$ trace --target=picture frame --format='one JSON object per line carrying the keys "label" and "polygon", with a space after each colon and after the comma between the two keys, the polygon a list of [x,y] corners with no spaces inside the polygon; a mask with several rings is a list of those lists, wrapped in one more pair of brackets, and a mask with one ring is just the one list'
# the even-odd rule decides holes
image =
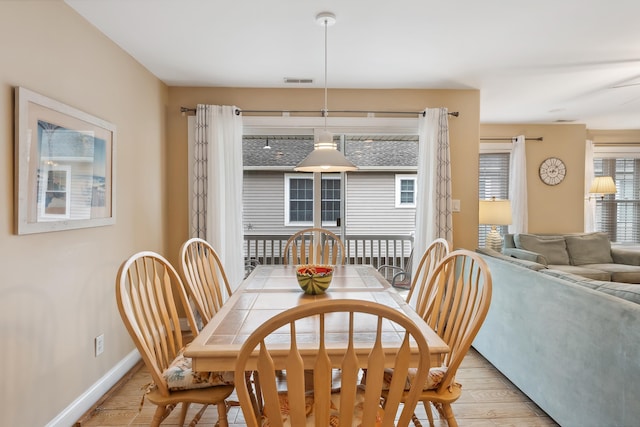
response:
{"label": "picture frame", "polygon": [[115,162],[116,128],[113,124],[72,107],[22,87],[15,87],[15,223],[17,235],[113,225],[115,221]]}

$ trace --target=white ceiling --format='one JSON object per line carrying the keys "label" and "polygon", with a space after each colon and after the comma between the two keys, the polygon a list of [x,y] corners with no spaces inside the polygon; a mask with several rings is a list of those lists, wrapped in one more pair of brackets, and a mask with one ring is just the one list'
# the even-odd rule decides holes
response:
{"label": "white ceiling", "polygon": [[[481,97],[481,123],[554,123],[562,119],[586,124],[589,129],[640,129],[640,0],[534,0],[529,2],[509,0],[392,0],[64,0],[68,4],[169,86],[278,87],[324,87],[324,28],[316,23],[315,16],[322,11],[334,12],[337,23],[328,28],[328,88],[335,88],[360,88],[479,89]],[[284,84],[285,78],[313,78],[314,84]],[[619,88],[614,86],[639,83]]]}

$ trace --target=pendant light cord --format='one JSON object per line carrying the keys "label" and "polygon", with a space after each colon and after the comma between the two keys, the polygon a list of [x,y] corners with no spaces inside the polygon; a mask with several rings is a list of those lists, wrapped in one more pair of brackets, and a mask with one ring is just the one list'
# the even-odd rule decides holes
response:
{"label": "pendant light cord", "polygon": [[328,20],[329,19],[325,18],[324,23],[325,36],[324,45],[325,43],[324,50],[324,112],[323,110],[325,132],[327,129],[328,103],[327,88],[327,72],[328,66],[327,68],[328,58],[327,49],[328,41],[327,43],[328,24]]}

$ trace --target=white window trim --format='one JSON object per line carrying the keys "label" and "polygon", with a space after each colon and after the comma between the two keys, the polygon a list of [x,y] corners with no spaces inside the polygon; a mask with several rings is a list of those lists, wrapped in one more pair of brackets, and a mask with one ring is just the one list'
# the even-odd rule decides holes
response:
{"label": "white window trim", "polygon": [[[284,210],[285,218],[284,216],[285,226],[313,226],[313,221],[290,221],[290,181],[292,179],[309,179],[314,181],[315,174],[311,173],[286,173],[284,181]],[[341,179],[340,173],[323,173],[321,179]],[[336,226],[333,222],[324,221],[321,226]]]}
{"label": "white window trim", "polygon": [[[40,220],[47,220],[66,219],[71,218],[71,214],[70,210],[71,204],[71,190],[70,186],[71,182],[71,166],[67,165],[50,165],[43,170],[40,188],[40,200],[43,202],[39,205],[41,207],[38,218]],[[50,171],[63,171],[66,175],[66,184],[65,191],[56,191],[65,193],[65,214],[52,214],[46,212],[46,195],[48,191],[48,175]]]}
{"label": "white window trim", "polygon": [[344,117],[332,117],[327,121],[321,117],[292,117],[285,115],[281,116],[243,116],[243,135],[282,134],[303,134],[314,135],[314,129],[326,129],[333,133],[367,133],[418,134],[418,118],[412,118]]}
{"label": "white window trim", "polygon": [[502,153],[511,153],[513,147],[513,143],[493,143],[481,142],[480,144],[479,153],[483,154]]}
{"label": "white window trim", "polygon": [[[418,194],[417,187],[417,174],[395,174],[395,207],[403,209],[406,208],[415,208]],[[412,180],[414,183],[414,203],[401,203],[401,183],[406,180]]]}
{"label": "white window trim", "polygon": [[285,226],[313,226],[313,221],[310,222],[306,221],[295,221],[293,222],[289,220],[290,216],[290,179],[309,179],[313,181],[313,173],[286,173],[284,181],[284,212],[285,216],[284,218]]}
{"label": "white window trim", "polygon": [[593,158],[640,158],[640,146],[614,146],[596,145],[593,151],[594,151]]}

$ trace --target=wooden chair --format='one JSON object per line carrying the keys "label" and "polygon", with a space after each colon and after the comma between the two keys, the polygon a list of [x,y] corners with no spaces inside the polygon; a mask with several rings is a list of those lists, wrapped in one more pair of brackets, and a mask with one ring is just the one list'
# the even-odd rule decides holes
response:
{"label": "wooden chair", "polygon": [[[139,252],[123,262],[116,276],[116,296],[118,308],[123,321],[143,360],[154,382],[144,397],[157,406],[151,425],[158,426],[170,413],[178,403],[183,403],[179,425],[183,425],[190,403],[204,404],[202,408],[196,415],[190,425],[196,424],[209,404],[217,405],[220,427],[227,427],[227,406],[225,401],[235,389],[231,382],[222,379],[222,373],[195,373],[191,371],[191,360],[183,356],[183,342],[179,316],[174,295],[177,296],[184,309],[191,333],[197,334],[196,322],[188,304],[185,289],[175,269],[165,258],[153,252]],[[172,384],[177,380],[181,380],[179,386]]]}
{"label": "wooden chair", "polygon": [[183,243],[180,250],[180,257],[183,275],[185,279],[187,292],[204,326],[222,306],[232,293],[224,268],[216,251],[207,241],[200,238],[192,238]]}
{"label": "wooden chair", "polygon": [[410,301],[416,289],[419,289],[418,296],[418,300],[422,296],[427,284],[435,269],[440,262],[451,250],[449,242],[443,238],[437,238],[428,246],[419,263],[409,289],[406,299],[407,303]]}
{"label": "wooden chair", "polygon": [[292,264],[296,265],[301,264],[327,264],[336,265],[345,263],[345,247],[339,236],[328,230],[321,228],[308,228],[297,232],[289,238],[285,245],[283,259],[285,265]]}
{"label": "wooden chair", "polygon": [[[484,260],[476,253],[466,250],[456,250],[444,257],[436,268],[417,302],[416,309],[433,329],[450,346],[450,352],[444,356],[442,366],[431,368],[427,382],[422,384],[424,388],[420,396],[428,416],[430,425],[434,426],[433,418],[430,408],[430,403],[434,404],[443,418],[445,418],[449,427],[457,426],[451,405],[461,396],[461,385],[455,381],[456,372],[470,347],[487,314],[491,300],[492,282],[490,271]],[[421,425],[414,417],[414,424]],[[397,375],[393,371],[392,378]]]}
{"label": "wooden chair", "polygon": [[[394,426],[397,413],[401,409],[398,426],[407,426],[413,414],[422,387],[414,386],[404,394],[404,406],[400,406],[405,388],[405,380],[393,382],[388,390],[384,408],[380,407],[385,361],[385,344],[388,338],[382,339],[381,328],[382,322],[395,322],[404,337],[400,350],[393,353],[394,361],[391,365],[400,375],[408,375],[410,360],[410,341],[414,340],[422,354],[430,354],[427,342],[415,324],[400,312],[378,303],[360,300],[339,299],[311,302],[282,312],[258,327],[249,337],[241,348],[235,370],[238,396],[247,426],[259,427],[267,416],[270,427],[315,425],[325,427],[331,425],[349,426],[358,425],[371,427]],[[354,349],[353,323],[369,321],[377,338],[367,357],[357,357]],[[327,347],[336,348],[335,337],[324,337],[324,322],[340,322],[345,325],[344,348],[338,356],[328,356]],[[244,381],[244,372],[255,369],[259,372],[264,409],[261,413],[252,403],[249,390]],[[417,384],[423,384],[429,369],[429,357],[420,358],[416,372]],[[304,342],[303,334],[316,334],[320,341],[317,348],[301,350],[297,345]],[[305,393],[305,370],[313,370],[313,394]],[[277,369],[286,372],[286,390],[278,390]],[[366,390],[359,383],[360,368],[368,368],[369,376]],[[332,372],[341,374],[339,389],[332,389]],[[272,357],[272,348],[281,350],[288,349],[288,356]]]}

